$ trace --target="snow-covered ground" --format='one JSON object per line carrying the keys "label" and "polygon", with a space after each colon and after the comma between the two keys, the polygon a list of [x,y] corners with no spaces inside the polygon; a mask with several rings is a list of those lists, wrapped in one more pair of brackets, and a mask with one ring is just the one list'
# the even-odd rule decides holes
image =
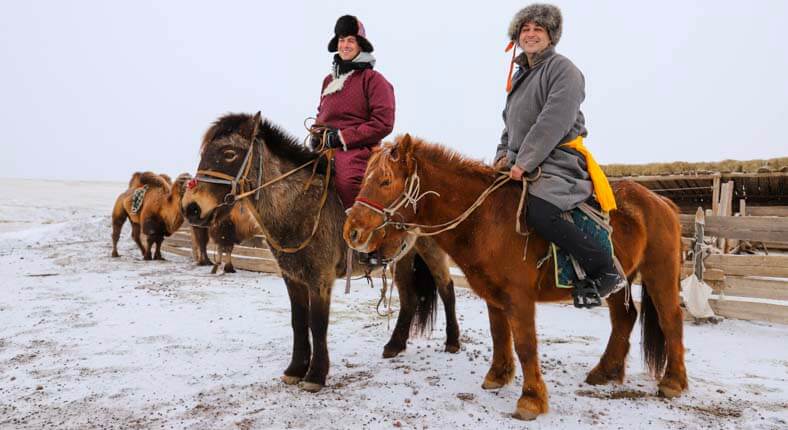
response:
{"label": "snow-covered ground", "polygon": [[[386,361],[380,356],[388,336],[387,321],[373,311],[378,292],[359,281],[347,297],[338,286],[333,295],[329,343],[332,362],[327,388],[313,395],[278,381],[289,360],[292,341],[288,299],[283,283],[277,277],[249,272],[214,276],[185,258],[169,255],[166,262],[143,262],[130,239],[128,224],[121,239],[119,260],[110,258],[110,212],[114,198],[126,184],[1,179],[0,184],[0,324],[0,428],[194,428],[203,429],[298,428],[675,428],[788,429],[788,326],[728,320],[712,326],[685,326],[686,360],[691,389],[678,400],[656,398],[656,384],[644,371],[637,346],[632,349],[625,383],[619,386],[591,387],[582,381],[603,351],[609,334],[607,310],[577,310],[563,305],[539,305],[538,322],[542,367],[550,394],[551,412],[528,424],[509,418],[520,391],[521,376],[511,385],[492,393],[479,388],[492,355],[485,304],[466,289],[457,290],[463,347],[456,356],[442,352],[444,337],[442,317],[430,339],[413,339],[402,356]],[[639,333],[633,334],[633,346],[639,342]]]}

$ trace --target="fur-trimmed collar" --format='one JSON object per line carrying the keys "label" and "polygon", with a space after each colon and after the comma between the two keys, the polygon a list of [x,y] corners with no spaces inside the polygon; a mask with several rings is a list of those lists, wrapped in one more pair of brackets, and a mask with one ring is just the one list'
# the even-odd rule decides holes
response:
{"label": "fur-trimmed collar", "polygon": [[[332,78],[331,82],[327,85],[322,94],[321,97],[338,92],[344,87],[345,80],[356,71],[354,69],[340,75],[335,63],[331,74]],[[374,67],[376,60],[374,56],[367,52],[360,52],[351,62],[369,64],[370,68]]]}

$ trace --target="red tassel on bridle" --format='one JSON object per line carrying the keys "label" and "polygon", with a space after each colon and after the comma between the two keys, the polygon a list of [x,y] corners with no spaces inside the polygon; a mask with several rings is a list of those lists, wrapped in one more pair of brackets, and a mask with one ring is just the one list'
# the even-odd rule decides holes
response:
{"label": "red tassel on bridle", "polygon": [[510,41],[506,47],[505,52],[512,50],[512,56],[509,69],[508,74],[506,85],[506,92],[509,93],[512,88],[512,79],[513,69],[515,61],[516,51],[516,47],[514,41]]}

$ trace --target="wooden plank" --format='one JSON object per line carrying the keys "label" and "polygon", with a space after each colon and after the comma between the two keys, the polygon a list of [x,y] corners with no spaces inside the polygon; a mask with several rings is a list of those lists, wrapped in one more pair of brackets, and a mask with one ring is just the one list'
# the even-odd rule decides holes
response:
{"label": "wooden plank", "polygon": [[713,175],[712,196],[712,213],[717,215],[719,211],[720,185],[720,175],[721,174],[717,173]]}
{"label": "wooden plank", "polygon": [[711,285],[716,294],[723,293],[727,296],[745,297],[763,299],[788,301],[788,281],[782,281],[771,279],[767,279],[748,277],[730,276],[726,278],[724,283],[715,283]]}
{"label": "wooden plank", "polygon": [[776,304],[731,300],[721,300],[713,299],[708,301],[716,314],[722,316],[729,318],[764,321],[783,324],[788,324],[788,306],[784,306]]}
{"label": "wooden plank", "polygon": [[704,264],[707,269],[720,269],[728,276],[755,276],[778,277],[788,277],[788,256],[784,255],[728,255],[714,254],[709,256],[705,259]]}
{"label": "wooden plank", "polygon": [[[279,268],[274,260],[243,256],[233,256],[233,264],[235,268],[251,271],[259,272],[280,274]],[[182,256],[191,257],[191,250],[181,247],[177,247],[165,244],[163,244],[162,251]]]}
{"label": "wooden plank", "polygon": [[[767,217],[755,216],[739,217],[711,216],[707,215],[705,221],[705,236],[719,236],[734,239],[757,241],[788,242],[788,218]],[[682,234],[690,237],[694,232],[694,215],[681,214]]]}
{"label": "wooden plank", "polygon": [[[721,282],[726,280],[725,272],[719,269],[715,268],[707,268],[703,272],[703,280],[707,282]],[[682,267],[681,276],[681,280],[693,274],[694,272],[694,264],[690,261]],[[638,283],[637,278],[635,283]]]}
{"label": "wooden plank", "polygon": [[788,217],[788,206],[747,206],[747,215],[752,216],[767,216]]}

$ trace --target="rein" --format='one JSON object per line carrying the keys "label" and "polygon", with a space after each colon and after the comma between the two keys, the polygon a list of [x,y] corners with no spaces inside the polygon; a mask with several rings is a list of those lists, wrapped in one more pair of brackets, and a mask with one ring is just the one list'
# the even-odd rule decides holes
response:
{"label": "rein", "polygon": [[[213,211],[223,206],[231,206],[240,200],[257,193],[255,200],[259,200],[259,191],[292,175],[310,165],[314,165],[311,177],[305,184],[304,191],[310,187],[317,173],[318,161],[324,156],[327,161],[327,170],[322,193],[310,235],[298,245],[293,247],[285,247],[268,235],[266,239],[273,248],[283,253],[294,253],[300,251],[309,244],[316,234],[323,209],[327,200],[330,182],[331,169],[331,163],[334,153],[333,149],[325,148],[325,139],[328,129],[324,127],[308,127],[309,134],[321,134],[318,157],[276,177],[248,191],[240,192],[248,182],[248,176],[251,169],[254,145],[258,141],[257,133],[260,122],[256,122],[250,140],[250,145],[243,162],[238,172],[234,177],[228,174],[212,170],[198,170],[194,180],[210,183],[228,185],[232,188],[224,197],[222,202]],[[257,183],[262,181],[262,169],[263,163],[261,158],[258,171]],[[252,213],[258,218],[257,210]],[[257,219],[258,223],[262,226],[261,220]]]}
{"label": "rein", "polygon": [[[412,205],[415,214],[417,210],[417,202],[429,194],[434,194],[440,197],[439,193],[431,191],[420,192],[420,178],[418,174],[418,166],[406,181],[405,189],[398,199],[387,207],[365,198],[357,198],[354,204],[358,204],[380,215],[383,219],[382,223],[373,230],[380,230],[390,225],[400,230],[409,230],[419,229],[410,233],[419,236],[433,236],[454,229],[464,221],[477,209],[481,206],[490,194],[512,180],[507,172],[500,172],[491,185],[485,189],[469,207],[459,215],[453,219],[443,223],[431,225],[427,225],[393,220],[394,216],[398,215],[398,209]],[[523,189],[518,207],[516,222],[516,230],[519,234],[528,235],[521,232],[520,215],[524,210],[524,203],[527,192],[528,183],[535,181],[542,175],[540,167],[532,177],[523,177]],[[424,229],[438,229],[434,231],[421,231]]]}

